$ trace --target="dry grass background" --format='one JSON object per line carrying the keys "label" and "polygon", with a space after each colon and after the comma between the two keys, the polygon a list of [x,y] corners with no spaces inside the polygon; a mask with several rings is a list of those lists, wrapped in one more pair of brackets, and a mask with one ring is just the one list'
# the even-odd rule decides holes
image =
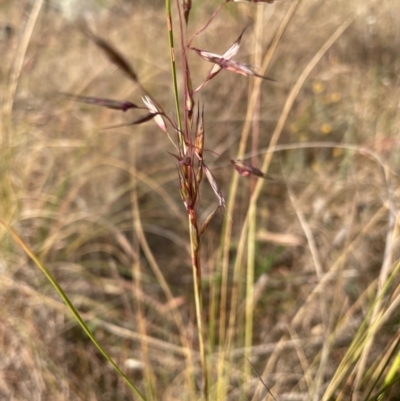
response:
{"label": "dry grass background", "polygon": [[[10,223],[56,277],[99,340],[139,386],[159,400],[184,400],[185,352],[170,309],[175,308],[182,314],[189,338],[196,350],[187,224],[179,194],[174,163],[166,151],[173,149],[153,124],[103,131],[101,127],[129,120],[129,115],[77,104],[56,95],[62,92],[139,101],[137,90],[68,19],[52,7],[43,6],[30,37],[25,32],[33,5],[24,1],[0,1],[1,52],[0,79],[2,103],[0,201],[0,218]],[[303,84],[282,131],[269,173],[276,179],[265,185],[258,204],[253,363],[278,400],[308,400],[320,359],[326,358],[320,381],[322,391],[328,386],[366,313],[371,309],[378,289],[399,260],[399,160],[400,6],[397,0],[379,1],[302,0],[274,55],[268,74],[278,82],[262,84],[259,149],[266,149],[289,92],[306,65],[332,34],[351,14],[358,16],[328,50]],[[90,343],[46,280],[6,232],[0,229],[0,400],[132,400],[129,390]],[[126,54],[149,92],[172,113],[173,107],[163,4],[119,0],[111,8],[89,16],[92,28]],[[246,113],[249,79],[224,72],[208,84],[202,96],[206,109],[206,146],[223,156],[206,155],[226,196],[233,173],[223,158],[235,156]],[[254,22],[257,7],[237,3],[225,8],[206,32],[196,40],[196,46],[220,54],[233,42],[245,24]],[[347,373],[342,399],[361,399],[373,374],[369,369],[382,359],[399,332],[399,312],[393,307],[367,353],[364,380],[352,395],[355,374]],[[203,252],[206,290],[219,275],[218,255],[223,214],[219,213],[204,238]],[[256,375],[244,385],[235,364],[245,356],[239,345],[232,353],[231,400],[237,400],[243,387],[258,400],[267,399]],[[264,6],[263,49],[267,48],[291,2],[287,0]],[[251,181],[242,178],[233,218],[232,263],[248,203]],[[191,31],[199,28],[214,8],[216,1],[194,1]],[[175,299],[167,301],[151,267],[153,254]],[[192,78],[199,85],[210,66],[193,56]],[[252,29],[248,29],[238,58],[246,61],[252,50]],[[384,301],[387,310],[398,299],[398,282],[395,277]],[[211,191],[204,187],[202,206],[210,212],[216,203]],[[23,40],[30,40],[18,77],[14,73]],[[399,400],[399,387],[384,399]],[[334,332],[335,340],[326,347],[326,339]],[[154,379],[152,391],[147,389],[149,377]]]}

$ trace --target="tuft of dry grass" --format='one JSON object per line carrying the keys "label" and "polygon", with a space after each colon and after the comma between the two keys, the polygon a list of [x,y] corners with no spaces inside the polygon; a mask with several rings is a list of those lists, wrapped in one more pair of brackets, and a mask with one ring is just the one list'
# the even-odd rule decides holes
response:
{"label": "tuft of dry grass", "polygon": [[[203,237],[201,258],[210,388],[210,399],[239,400],[356,400],[379,399],[379,390],[391,384],[382,399],[398,399],[398,252],[399,85],[400,67],[398,59],[400,6],[398,2],[286,1],[263,4],[226,4],[205,32],[194,39],[193,47],[222,54],[239,35],[244,26],[249,26],[242,38],[239,59],[269,67],[261,73],[277,80],[272,84],[262,81],[258,92],[256,80],[223,71],[203,88],[200,101],[205,105],[205,158],[226,199],[233,225],[224,213],[217,212]],[[0,74],[2,108],[1,131],[0,217],[18,233],[58,281],[101,344],[149,400],[199,400],[201,382],[187,225],[168,142],[152,123],[106,131],[101,128],[131,120],[133,115],[95,108],[56,95],[61,92],[139,102],[138,87],[127,80],[76,27],[53,8],[41,7],[22,1],[0,3],[0,50],[3,57]],[[10,400],[132,400],[131,391],[97,351],[40,272],[1,227],[0,276],[0,363],[0,399]],[[131,3],[116,0],[110,10],[92,18],[90,24],[94,32],[117,46],[133,66],[141,82],[171,116],[173,105],[164,10],[154,2]],[[236,183],[229,160],[239,158],[259,168],[264,164],[273,180],[263,182],[242,178]],[[201,28],[220,2],[193,2],[188,34]],[[189,61],[195,88],[206,78],[211,65],[191,53]],[[202,222],[218,204],[212,189],[204,186],[201,194]],[[236,154],[242,142],[244,155]],[[293,11],[284,30],[283,21]]]}

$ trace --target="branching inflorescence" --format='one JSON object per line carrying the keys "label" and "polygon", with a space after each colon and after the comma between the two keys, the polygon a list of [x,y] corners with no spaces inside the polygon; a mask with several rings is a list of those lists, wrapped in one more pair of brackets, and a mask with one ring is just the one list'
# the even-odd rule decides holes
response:
{"label": "branching inflorescence", "polygon": [[[188,25],[192,4],[191,0],[176,0],[180,26],[180,36],[183,84],[183,116],[180,112],[179,95],[177,91],[170,0],[166,0],[167,17],[176,104],[177,113],[176,120],[167,114],[162,107],[145,89],[139,81],[137,74],[121,53],[103,39],[92,33],[88,29],[84,29],[84,34],[98,46],[108,58],[112,62],[131,80],[137,85],[142,95],[143,106],[139,106],[131,101],[119,101],[94,97],[76,96],[69,94],[64,94],[76,101],[126,112],[130,110],[141,110],[146,112],[129,122],[107,127],[112,128],[141,124],[153,120],[174,145],[175,152],[170,154],[175,157],[181,198],[188,214],[196,306],[196,313],[199,336],[200,351],[204,380],[204,395],[208,400],[208,393],[206,361],[202,330],[202,300],[200,254],[200,239],[219,207],[226,208],[225,199],[210,169],[204,159],[205,130],[204,125],[204,106],[195,98],[210,80],[216,77],[223,69],[238,74],[273,81],[273,79],[256,73],[251,66],[234,60],[246,29],[245,27],[234,43],[221,55],[197,48],[191,45],[194,39],[208,27],[219,11],[225,4],[233,2],[264,3],[272,3],[274,0],[224,0],[202,28],[198,31],[185,43],[186,38],[184,24]],[[218,199],[218,205],[210,214],[200,226],[197,217],[197,209],[199,201],[199,189],[204,175]],[[193,51],[203,59],[213,64],[212,68],[201,85],[193,89],[187,55],[189,51]],[[240,175],[246,177],[251,175],[262,178],[267,178],[263,172],[243,160],[229,160],[233,167]]]}
{"label": "branching inflorescence", "polygon": [[[177,167],[180,184],[180,191],[183,202],[189,214],[193,216],[198,197],[198,190],[204,174],[218,199],[219,207],[225,207],[225,201],[213,175],[205,163],[203,157],[205,136],[204,127],[204,107],[198,104],[195,118],[193,118],[193,112],[196,107],[194,96],[202,90],[206,84],[218,74],[222,69],[246,76],[252,76],[272,81],[273,79],[256,73],[250,66],[233,60],[239,49],[242,37],[246,30],[246,27],[236,40],[223,55],[219,55],[187,45],[182,47],[182,53],[184,57],[183,65],[185,80],[184,129],[180,129],[177,124],[150,95],[139,82],[137,74],[123,56],[113,46],[86,29],[85,34],[105,53],[109,60],[119,67],[125,74],[129,78],[137,84],[141,91],[144,106],[140,106],[130,101],[121,101],[94,97],[78,96],[70,94],[63,94],[75,101],[125,112],[132,109],[148,111],[147,113],[128,122],[106,127],[107,129],[142,124],[153,119],[160,129],[168,135],[178,153],[173,155],[178,160]],[[186,54],[188,50],[193,51],[205,60],[214,64],[203,83],[193,90]],[[254,175],[260,177],[265,177],[262,172],[244,161],[238,160],[230,160],[236,171],[243,176]],[[187,24],[192,2],[188,0],[182,0],[183,16]],[[211,219],[207,218],[205,224],[200,231],[204,233],[206,226]],[[171,130],[175,132],[178,140],[174,140],[170,135]],[[272,1],[252,1],[246,0],[245,2],[259,3],[263,2],[272,3]],[[229,0],[221,4],[231,2],[238,2],[238,0]],[[187,43],[191,43],[198,33]]]}

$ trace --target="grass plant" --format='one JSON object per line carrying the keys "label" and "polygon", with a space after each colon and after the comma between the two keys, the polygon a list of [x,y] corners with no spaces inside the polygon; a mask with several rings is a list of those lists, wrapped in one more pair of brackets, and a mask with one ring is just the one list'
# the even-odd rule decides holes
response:
{"label": "grass plant", "polygon": [[116,0],[104,15],[71,23],[41,1],[0,2],[8,34],[0,37],[4,60],[0,72],[2,90],[0,212],[0,301],[3,305],[0,320],[0,398],[7,400],[293,400],[397,400],[399,392],[399,305],[398,114],[399,64],[395,53],[399,43],[396,15],[400,10],[397,0],[381,4],[358,1],[201,1],[129,2]]}

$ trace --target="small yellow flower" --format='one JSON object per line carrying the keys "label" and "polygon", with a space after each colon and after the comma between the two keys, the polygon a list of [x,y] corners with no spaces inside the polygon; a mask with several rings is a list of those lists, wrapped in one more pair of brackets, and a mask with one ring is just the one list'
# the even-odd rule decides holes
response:
{"label": "small yellow flower", "polygon": [[332,128],[331,124],[327,123],[324,123],[320,128],[320,130],[321,134],[326,135],[330,134],[332,132]]}
{"label": "small yellow flower", "polygon": [[337,103],[341,101],[341,94],[337,92],[333,92],[330,97],[331,103]]}
{"label": "small yellow flower", "polygon": [[312,88],[314,93],[317,94],[319,94],[323,92],[325,88],[322,82],[320,81],[314,81],[313,84]]}

